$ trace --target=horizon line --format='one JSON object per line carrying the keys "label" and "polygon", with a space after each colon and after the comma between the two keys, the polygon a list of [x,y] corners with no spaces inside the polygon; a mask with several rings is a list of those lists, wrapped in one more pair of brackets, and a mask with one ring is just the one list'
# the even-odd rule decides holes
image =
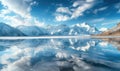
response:
{"label": "horizon line", "polygon": [[80,36],[82,35],[78,36],[0,36],[0,40],[11,40],[24,39],[88,39],[92,38],[95,39],[93,38],[98,39],[111,38],[120,38],[120,36],[98,36],[84,35]]}

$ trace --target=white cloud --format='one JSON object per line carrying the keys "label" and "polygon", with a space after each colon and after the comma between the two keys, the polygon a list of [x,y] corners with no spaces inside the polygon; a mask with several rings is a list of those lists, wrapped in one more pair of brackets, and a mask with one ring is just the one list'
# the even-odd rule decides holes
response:
{"label": "white cloud", "polygon": [[95,0],[86,0],[86,2],[93,2]]}
{"label": "white cloud", "polygon": [[84,5],[77,7],[79,8],[76,8],[72,14],[71,18],[74,19],[72,18],[76,18],[83,15],[83,14],[87,9],[91,8],[92,5],[90,4],[84,3],[86,4],[82,4]]}
{"label": "white cloud", "polygon": [[[69,7],[58,7],[56,11],[56,13],[59,15],[55,15],[55,19],[58,21],[65,21],[77,18],[83,15],[86,10],[90,9],[93,5],[94,0],[87,0],[85,1],[76,1],[73,3],[71,8]],[[65,13],[66,14],[61,14],[61,13]],[[68,15],[70,16],[67,16]]]}
{"label": "white cloud", "polygon": [[94,19],[90,22],[94,23],[101,22],[105,20],[105,18],[97,18],[99,19]]}
{"label": "white cloud", "polygon": [[0,0],[2,4],[2,6],[3,4],[5,8],[6,6],[9,10],[14,12],[14,13],[18,14],[23,17],[28,18],[30,18],[30,13],[32,0]]}
{"label": "white cloud", "polygon": [[14,27],[16,27],[21,25],[28,26],[33,26],[34,25],[39,27],[43,27],[45,25],[44,22],[41,22],[36,19],[37,18],[32,17],[31,19],[27,18],[23,18],[17,15],[13,16],[4,16],[4,20],[5,20],[9,21],[6,23]]}
{"label": "white cloud", "polygon": [[[35,18],[36,17],[31,16],[31,11],[30,13],[31,9],[31,5],[32,6],[36,4],[36,2],[32,0],[0,0],[0,1],[4,7],[6,9],[2,9],[0,12],[0,17],[4,20],[6,21],[4,22],[14,27],[21,25],[29,26],[34,25],[39,26],[43,26],[44,25],[43,21],[42,23]],[[12,16],[8,14],[13,13],[14,13]]]}
{"label": "white cloud", "polygon": [[58,14],[57,14],[55,18],[57,21],[66,21],[70,19],[70,17],[66,15]]}
{"label": "white cloud", "polygon": [[[56,11],[57,13],[56,12],[55,17],[56,21],[66,21],[70,19],[71,18],[67,15],[71,15],[72,13],[69,9],[68,7],[58,7]],[[65,12],[66,15],[64,15]]]}
{"label": "white cloud", "polygon": [[82,1],[75,1],[72,6],[75,7],[79,6],[80,5],[85,2],[81,0]]}
{"label": "white cloud", "polygon": [[101,8],[97,9],[100,11],[101,11],[105,10],[109,7],[103,7]]}
{"label": "white cloud", "polygon": [[7,14],[11,13],[11,11],[7,9],[2,9],[0,12],[0,17],[3,17]]}
{"label": "white cloud", "polygon": [[60,7],[58,8],[57,8],[56,12],[65,13],[71,14],[71,12],[68,7]]}
{"label": "white cloud", "polygon": [[95,1],[93,0],[85,0],[87,1],[83,0],[78,0],[74,2],[72,6],[75,7],[79,6],[85,3],[90,3]]}
{"label": "white cloud", "polygon": [[7,23],[12,25],[11,26],[17,27],[19,25],[26,25],[26,26],[30,25],[26,19],[24,19],[19,16],[11,16],[13,17],[9,16],[5,16],[7,17],[4,17],[4,19],[9,21],[11,23]]}
{"label": "white cloud", "polygon": [[102,7],[98,9],[96,9],[92,12],[96,14],[100,11],[103,11],[107,9],[109,7]]}

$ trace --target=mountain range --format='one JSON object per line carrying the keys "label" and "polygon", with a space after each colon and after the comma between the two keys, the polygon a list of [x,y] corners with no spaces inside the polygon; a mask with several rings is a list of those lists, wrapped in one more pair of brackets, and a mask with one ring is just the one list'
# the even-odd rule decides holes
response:
{"label": "mountain range", "polygon": [[0,23],[0,36],[38,36],[53,35],[65,35],[63,36],[68,35],[95,35],[97,34],[99,36],[120,36],[120,23],[111,29],[108,30],[104,32],[100,32],[99,30],[94,27],[89,25],[90,24],[85,23],[77,24],[69,26],[64,24],[55,26],[37,27],[39,26],[24,26],[22,25],[15,28],[10,26],[11,25],[8,25],[4,23]]}
{"label": "mountain range", "polygon": [[77,24],[70,26],[64,24],[55,26],[48,26],[44,27],[32,26],[24,26],[22,25],[15,28],[8,25],[4,23],[0,23],[0,36],[38,36],[53,35],[81,35],[85,34],[83,35],[97,34],[99,31],[94,27],[87,24],[88,23]]}

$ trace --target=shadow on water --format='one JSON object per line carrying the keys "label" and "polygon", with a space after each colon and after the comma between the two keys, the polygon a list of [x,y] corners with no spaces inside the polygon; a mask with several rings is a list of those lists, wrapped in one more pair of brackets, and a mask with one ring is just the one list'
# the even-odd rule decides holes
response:
{"label": "shadow on water", "polygon": [[119,71],[120,69],[120,50],[119,52],[120,46],[120,41],[116,40],[106,39],[35,39],[33,40],[18,40],[14,41],[8,40],[0,41],[0,71],[16,71],[14,70],[21,71]]}

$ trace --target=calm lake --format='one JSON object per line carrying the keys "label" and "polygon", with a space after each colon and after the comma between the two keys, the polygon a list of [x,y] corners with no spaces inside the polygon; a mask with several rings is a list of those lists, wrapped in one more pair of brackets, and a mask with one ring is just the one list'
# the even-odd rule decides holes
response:
{"label": "calm lake", "polygon": [[0,71],[120,71],[120,42],[118,41],[107,41],[99,39],[93,39],[87,38],[89,39],[44,39],[18,40],[0,40]]}

